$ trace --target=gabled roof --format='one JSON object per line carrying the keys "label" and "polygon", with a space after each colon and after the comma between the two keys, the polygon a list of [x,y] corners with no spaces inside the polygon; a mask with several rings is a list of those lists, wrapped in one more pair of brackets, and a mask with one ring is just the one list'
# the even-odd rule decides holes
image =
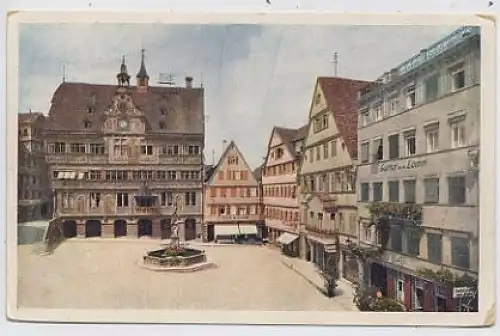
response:
{"label": "gabled roof", "polygon": [[[158,133],[204,134],[204,93],[203,88],[192,88],[149,86],[146,90],[139,90],[134,86],[127,86],[125,92],[131,96],[134,105],[144,114],[151,131]],[[105,117],[104,112],[110,107],[119,87],[115,85],[111,85],[64,82],[55,90],[46,123],[45,129],[61,131],[83,131],[101,133]],[[91,126],[84,128],[84,121],[89,121]],[[93,110],[89,114],[89,108]]]}
{"label": "gabled roof", "polygon": [[308,125],[306,125],[299,128],[295,129],[281,127],[275,126],[273,129],[269,142],[268,149],[272,139],[274,132],[275,132],[279,135],[285,146],[289,152],[293,156],[297,156],[298,153],[296,152],[294,144],[297,141],[305,139],[307,135]]}
{"label": "gabled roof", "polygon": [[339,132],[352,159],[357,159],[357,154],[358,108],[359,110],[357,99],[359,90],[373,82],[334,77],[318,77],[317,82],[323,93],[326,102],[329,108],[332,113]]}
{"label": "gabled roof", "polygon": [[28,112],[24,113],[19,113],[18,116],[18,122],[21,123],[30,123],[35,121],[36,119],[41,118],[43,119],[43,113],[39,112]]}
{"label": "gabled roof", "polygon": [[209,178],[207,178],[206,183],[210,185],[213,181],[213,179],[222,164],[228,155],[230,150],[234,148],[238,153],[239,158],[243,161],[251,175],[255,178],[255,177],[250,166],[245,159],[242,153],[236,145],[234,141],[232,140],[227,146],[219,159],[218,163],[212,168],[211,174]]}

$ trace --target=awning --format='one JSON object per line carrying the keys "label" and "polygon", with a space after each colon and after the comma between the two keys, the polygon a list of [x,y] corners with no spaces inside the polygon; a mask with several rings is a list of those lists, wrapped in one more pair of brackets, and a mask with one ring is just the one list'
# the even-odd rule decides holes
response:
{"label": "awning", "polygon": [[285,232],[279,236],[277,240],[278,243],[285,245],[287,245],[293,242],[297,239],[298,239],[298,236],[287,232]]}
{"label": "awning", "polygon": [[240,234],[255,235],[258,233],[256,225],[244,224],[246,225],[239,225],[239,232]]}
{"label": "awning", "polygon": [[220,236],[226,236],[237,235],[239,234],[239,230],[237,225],[215,225],[214,228],[214,235],[215,237]]}
{"label": "awning", "polygon": [[334,253],[336,252],[336,248],[335,245],[324,245],[324,251],[327,253]]}

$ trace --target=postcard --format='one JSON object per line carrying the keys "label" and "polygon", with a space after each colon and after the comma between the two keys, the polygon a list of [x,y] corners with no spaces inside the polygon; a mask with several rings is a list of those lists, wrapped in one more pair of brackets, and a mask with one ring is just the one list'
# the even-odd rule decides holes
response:
{"label": "postcard", "polygon": [[175,323],[482,326],[494,323],[494,233],[494,65],[495,32],[493,20],[486,16],[460,15],[212,14],[15,12],[8,18],[8,181],[7,234],[8,256],[8,318],[18,321],[54,322]]}

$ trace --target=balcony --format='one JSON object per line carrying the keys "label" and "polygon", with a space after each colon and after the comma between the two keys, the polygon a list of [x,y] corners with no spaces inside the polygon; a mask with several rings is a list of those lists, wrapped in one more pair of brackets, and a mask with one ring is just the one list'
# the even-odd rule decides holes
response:
{"label": "balcony", "polygon": [[46,160],[48,164],[90,164],[88,165],[95,164],[108,164],[109,162],[108,155],[102,155],[80,154],[46,154]]}
{"label": "balcony", "polygon": [[[87,190],[125,190],[136,189],[139,181],[135,180],[52,180],[52,188],[56,189]],[[167,189],[171,190],[194,189],[201,189],[202,186],[201,182],[195,181],[186,181],[164,180],[150,180],[154,183],[155,189]]]}
{"label": "balcony", "polygon": [[223,205],[228,204],[254,204],[256,205],[260,203],[260,201],[259,197],[255,196],[249,197],[236,197],[229,196],[225,197],[210,197],[206,199],[206,203],[214,205],[219,204]]}

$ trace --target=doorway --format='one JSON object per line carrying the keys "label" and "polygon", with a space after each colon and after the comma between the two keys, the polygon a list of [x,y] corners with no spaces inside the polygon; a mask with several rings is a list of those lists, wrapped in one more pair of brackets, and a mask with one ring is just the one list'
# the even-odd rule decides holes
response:
{"label": "doorway", "polygon": [[188,218],[190,219],[186,219],[185,224],[185,241],[197,239],[196,238],[196,220],[192,218]]}
{"label": "doorway", "polygon": [[381,265],[376,263],[372,263],[371,265],[370,274],[371,285],[376,287],[380,290],[383,295],[383,296],[387,296],[387,272],[386,268]]}
{"label": "doorway", "polygon": [[214,225],[207,225],[207,241],[212,242],[210,241],[214,241],[215,237]]}
{"label": "doorway", "polygon": [[147,236],[151,237],[153,232],[152,225],[152,221],[147,219],[140,219],[138,222],[138,237]]}
{"label": "doorway", "polygon": [[162,219],[161,222],[161,239],[167,239],[171,238],[171,233],[172,235],[171,228],[171,219]]}
{"label": "doorway", "polygon": [[88,220],[85,225],[85,235],[87,238],[96,237],[101,237],[102,231],[102,226],[100,221],[98,220]]}
{"label": "doorway", "polygon": [[71,220],[68,220],[64,221],[62,226],[63,236],[66,238],[73,238],[77,236],[77,226],[75,221]]}
{"label": "doorway", "polygon": [[127,222],[124,220],[119,219],[114,221],[114,232],[115,238],[118,237],[128,236],[127,235]]}

